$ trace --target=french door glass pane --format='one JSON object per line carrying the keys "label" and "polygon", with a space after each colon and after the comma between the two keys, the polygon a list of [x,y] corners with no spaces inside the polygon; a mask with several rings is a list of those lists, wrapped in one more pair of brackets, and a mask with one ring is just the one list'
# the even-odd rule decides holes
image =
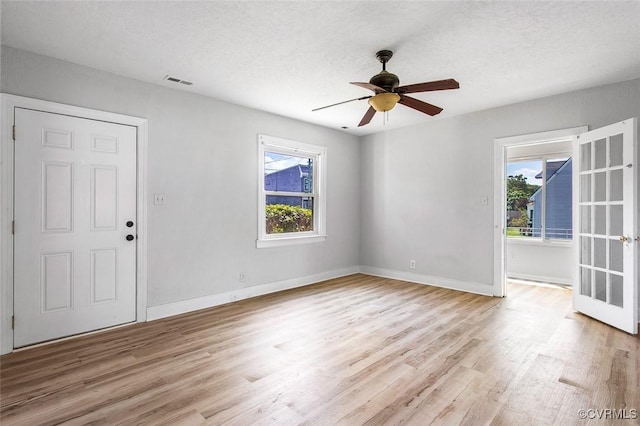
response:
{"label": "french door glass pane", "polygon": [[591,144],[590,142],[588,143],[582,144],[580,149],[581,159],[580,171],[586,171],[591,170]]}
{"label": "french door glass pane", "polygon": [[606,201],[606,188],[607,190],[606,181],[606,172],[599,172],[594,174],[595,192],[594,201],[598,202],[599,201]]}
{"label": "french door glass pane", "polygon": [[591,205],[584,205],[580,206],[580,210],[581,218],[580,223],[581,227],[580,232],[585,233],[591,233]]}
{"label": "french door glass pane", "polygon": [[595,168],[597,169],[606,167],[606,139],[601,139],[594,142],[595,146]]}
{"label": "french door glass pane", "polygon": [[623,205],[610,205],[609,226],[609,235],[614,236],[621,236],[623,232]]}
{"label": "french door glass pane", "polygon": [[593,265],[600,268],[606,268],[606,260],[607,256],[606,247],[606,238],[594,238],[594,260]]}
{"label": "french door glass pane", "polygon": [[595,228],[594,233],[601,235],[606,235],[606,206],[602,205],[594,206],[595,212],[594,223],[595,221]]}
{"label": "french door glass pane", "polygon": [[580,270],[581,275],[580,294],[586,296],[591,297],[592,288],[591,283],[591,278],[592,270],[588,268],[581,267]]}
{"label": "french door glass pane", "polygon": [[582,264],[587,265],[591,265],[592,260],[591,259],[591,242],[592,238],[583,236],[581,239],[580,262]]}
{"label": "french door glass pane", "polygon": [[619,169],[617,170],[612,170],[610,173],[610,190],[609,197],[610,195],[609,201],[623,201],[623,170]]}
{"label": "french door glass pane", "polygon": [[591,174],[580,175],[580,185],[581,189],[580,194],[580,202],[587,202],[591,201]]}
{"label": "french door glass pane", "polygon": [[623,135],[621,134],[611,136],[610,141],[610,167],[618,166],[622,165],[623,157]]}
{"label": "french door glass pane", "polygon": [[606,302],[606,295],[607,291],[606,280],[606,273],[602,271],[594,270],[595,284],[595,293],[594,297],[599,300]]}
{"label": "french door glass pane", "polygon": [[610,247],[609,260],[609,269],[613,271],[623,272],[623,244],[620,240],[612,239],[609,243]]}
{"label": "french door glass pane", "polygon": [[610,284],[610,304],[623,308],[624,306],[623,278],[622,276],[614,274],[609,274]]}

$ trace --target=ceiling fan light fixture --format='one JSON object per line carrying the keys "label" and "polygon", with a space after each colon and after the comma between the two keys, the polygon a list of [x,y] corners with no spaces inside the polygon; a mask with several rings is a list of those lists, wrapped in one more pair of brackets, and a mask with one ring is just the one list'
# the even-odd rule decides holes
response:
{"label": "ceiling fan light fixture", "polygon": [[376,111],[381,112],[385,112],[393,109],[400,99],[400,96],[396,93],[388,92],[380,93],[370,98],[368,102]]}

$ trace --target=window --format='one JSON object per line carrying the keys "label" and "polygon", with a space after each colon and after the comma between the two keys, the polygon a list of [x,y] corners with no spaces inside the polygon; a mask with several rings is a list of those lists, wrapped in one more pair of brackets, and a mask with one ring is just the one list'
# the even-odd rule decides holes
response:
{"label": "window", "polygon": [[320,241],[326,238],[325,232],[326,218],[325,180],[326,160],[326,148],[259,134],[259,173],[258,228],[259,234],[257,242],[257,248]]}
{"label": "window", "polygon": [[507,236],[547,240],[572,240],[572,160],[570,155],[556,155],[552,156],[512,160],[507,163]]}

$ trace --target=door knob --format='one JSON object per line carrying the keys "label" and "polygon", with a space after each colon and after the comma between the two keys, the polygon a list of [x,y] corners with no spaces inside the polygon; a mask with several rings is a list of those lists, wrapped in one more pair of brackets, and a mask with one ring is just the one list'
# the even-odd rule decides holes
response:
{"label": "door knob", "polygon": [[619,240],[624,243],[625,242],[629,241],[630,239],[626,236],[621,236],[620,235]]}
{"label": "door knob", "polygon": [[130,228],[133,227],[134,224],[133,221],[127,221],[126,224],[126,226]]}
{"label": "door knob", "polygon": [[134,235],[130,234],[125,237],[127,241],[131,241],[134,240],[135,236],[134,238]]}

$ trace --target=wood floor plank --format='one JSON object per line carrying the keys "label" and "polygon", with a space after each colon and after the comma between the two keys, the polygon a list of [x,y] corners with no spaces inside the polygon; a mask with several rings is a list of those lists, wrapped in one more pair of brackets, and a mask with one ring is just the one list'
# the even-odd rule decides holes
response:
{"label": "wood floor plank", "polygon": [[442,424],[482,425],[543,424],[568,425],[581,423],[577,415],[579,409],[640,409],[640,339],[571,311],[571,290],[511,283],[507,298],[494,298],[355,273],[354,275],[186,314],[29,348],[0,357],[0,422],[4,425],[218,425],[277,424],[281,425]]}

